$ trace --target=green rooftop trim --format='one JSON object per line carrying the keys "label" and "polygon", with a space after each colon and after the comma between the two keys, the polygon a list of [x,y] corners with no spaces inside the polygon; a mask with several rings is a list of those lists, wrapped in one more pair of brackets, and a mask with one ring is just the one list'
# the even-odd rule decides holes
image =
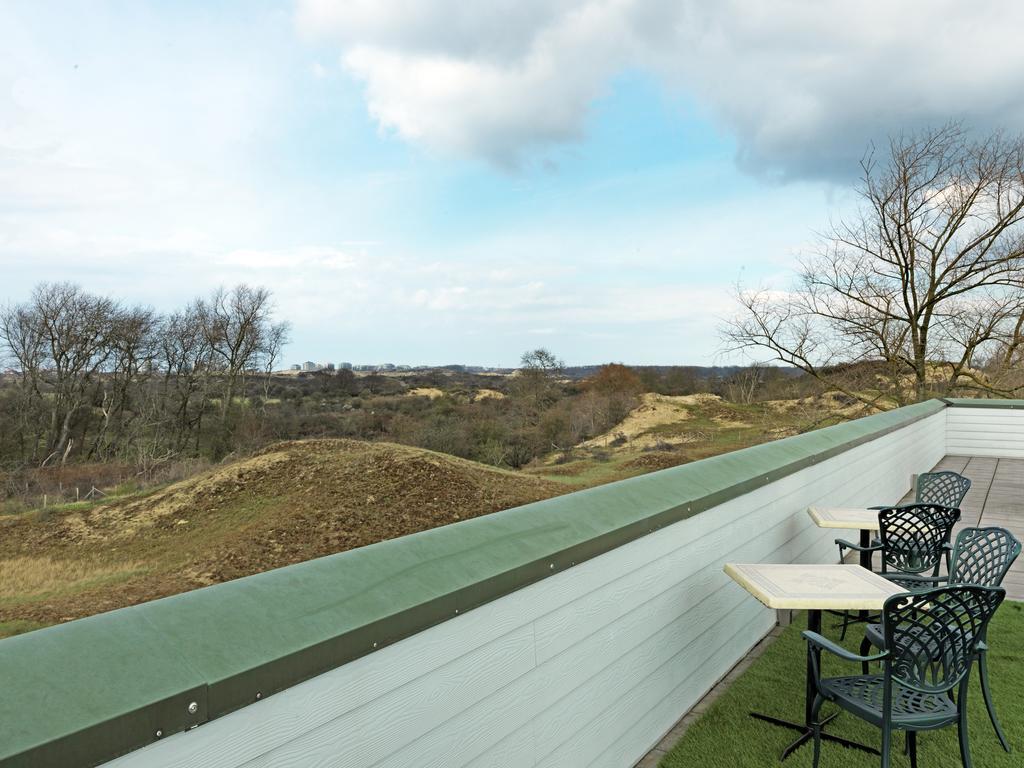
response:
{"label": "green rooftop trim", "polygon": [[960,408],[964,407],[975,408],[1024,409],[1024,400],[1018,399],[985,399],[963,398],[942,398],[942,401],[951,407]]}
{"label": "green rooftop trim", "polygon": [[942,411],[946,403],[932,400],[823,429],[217,585],[18,636],[0,641],[0,679],[7,694],[0,701],[0,767],[94,765],[237,709],[327,671],[659,529]]}

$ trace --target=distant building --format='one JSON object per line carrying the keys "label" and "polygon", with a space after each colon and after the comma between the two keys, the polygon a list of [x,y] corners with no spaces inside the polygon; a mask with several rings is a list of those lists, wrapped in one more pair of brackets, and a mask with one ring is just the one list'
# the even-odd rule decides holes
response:
{"label": "distant building", "polygon": [[379,370],[386,371],[393,371],[397,368],[393,363],[386,363],[379,366]]}
{"label": "distant building", "polygon": [[349,370],[353,370],[353,364],[349,362],[342,362],[338,364],[338,369]]}
{"label": "distant building", "polygon": [[311,361],[307,361],[302,364],[301,370],[306,372],[310,372],[318,370],[317,364]]}
{"label": "distant building", "polygon": [[335,369],[335,364],[330,362],[323,362],[318,365],[321,370],[334,371]]}
{"label": "distant building", "polygon": [[302,367],[301,366],[300,364],[294,364],[290,365],[289,369],[293,371],[300,371]]}
{"label": "distant building", "polygon": [[399,371],[408,371],[412,370],[412,366],[408,365],[398,365],[396,369]]}

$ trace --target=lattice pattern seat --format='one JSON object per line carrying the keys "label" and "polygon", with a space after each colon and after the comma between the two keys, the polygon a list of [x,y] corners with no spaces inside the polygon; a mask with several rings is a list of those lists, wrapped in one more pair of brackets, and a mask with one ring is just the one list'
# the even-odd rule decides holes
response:
{"label": "lattice pattern seat", "polygon": [[932,504],[915,504],[881,510],[879,515],[881,554],[881,571],[884,575],[890,571],[915,574],[930,572],[935,576],[946,555],[945,544],[950,538],[953,527],[960,517],[959,510]]}
{"label": "lattice pattern seat", "polygon": [[975,584],[986,586],[998,586],[1020,553],[1022,546],[1020,541],[1005,529],[997,527],[965,528],[958,536],[953,551],[950,570],[950,583]]}
{"label": "lattice pattern seat", "polygon": [[954,509],[960,508],[965,497],[971,486],[971,480],[955,472],[949,471],[941,471],[920,474],[918,478],[915,499],[916,503],[933,504]]}
{"label": "lattice pattern seat", "polygon": [[[937,576],[942,563],[947,561],[949,551],[948,544],[954,526],[960,517],[960,511],[932,504],[912,504],[881,509],[879,513],[879,542],[868,549],[881,553],[880,575],[890,579],[901,584],[906,574]],[[877,616],[871,617],[858,616],[843,611],[841,639],[845,639],[849,623],[867,620],[877,620]],[[864,548],[842,539],[835,539],[840,551],[840,562],[844,559],[847,548],[866,552]]]}
{"label": "lattice pattern seat", "polygon": [[[877,726],[881,726],[884,713],[884,677],[880,675],[831,678],[822,681],[822,694],[834,701],[843,700],[843,707]],[[954,723],[958,717],[956,704],[943,694],[923,693],[898,684],[892,684],[892,723],[903,725],[925,723],[934,728],[937,722]]]}

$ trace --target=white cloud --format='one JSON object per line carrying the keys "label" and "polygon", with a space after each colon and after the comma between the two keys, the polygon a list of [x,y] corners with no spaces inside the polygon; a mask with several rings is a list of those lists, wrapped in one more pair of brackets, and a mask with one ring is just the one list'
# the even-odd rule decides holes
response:
{"label": "white cloud", "polygon": [[740,165],[754,172],[786,177],[848,175],[869,141],[899,130],[961,117],[983,129],[995,126],[1024,127],[1024,107],[1017,96],[1024,71],[1024,48],[1016,40],[1024,18],[1024,6],[988,0],[973,2],[910,0],[906,2],[825,0],[821,2],[737,0],[710,3],[697,0],[583,0],[468,3],[451,0],[299,0],[297,22],[303,33],[339,42],[345,67],[365,84],[368,110],[381,126],[425,147],[477,157],[508,167],[583,136],[589,107],[616,73],[635,68],[658,76],[668,89],[689,92],[738,137]]}

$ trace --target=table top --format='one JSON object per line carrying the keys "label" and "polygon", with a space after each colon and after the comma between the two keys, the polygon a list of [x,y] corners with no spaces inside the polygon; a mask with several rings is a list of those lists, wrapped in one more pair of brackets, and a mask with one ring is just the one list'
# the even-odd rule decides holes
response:
{"label": "table top", "polygon": [[879,530],[879,510],[872,510],[864,508],[832,507],[820,507],[810,506],[807,510],[812,519],[818,527],[829,528],[871,530]]}
{"label": "table top", "polygon": [[905,589],[858,565],[842,564],[730,564],[725,565],[725,572],[769,608],[780,609],[843,610],[880,610],[890,596],[902,593]]}

